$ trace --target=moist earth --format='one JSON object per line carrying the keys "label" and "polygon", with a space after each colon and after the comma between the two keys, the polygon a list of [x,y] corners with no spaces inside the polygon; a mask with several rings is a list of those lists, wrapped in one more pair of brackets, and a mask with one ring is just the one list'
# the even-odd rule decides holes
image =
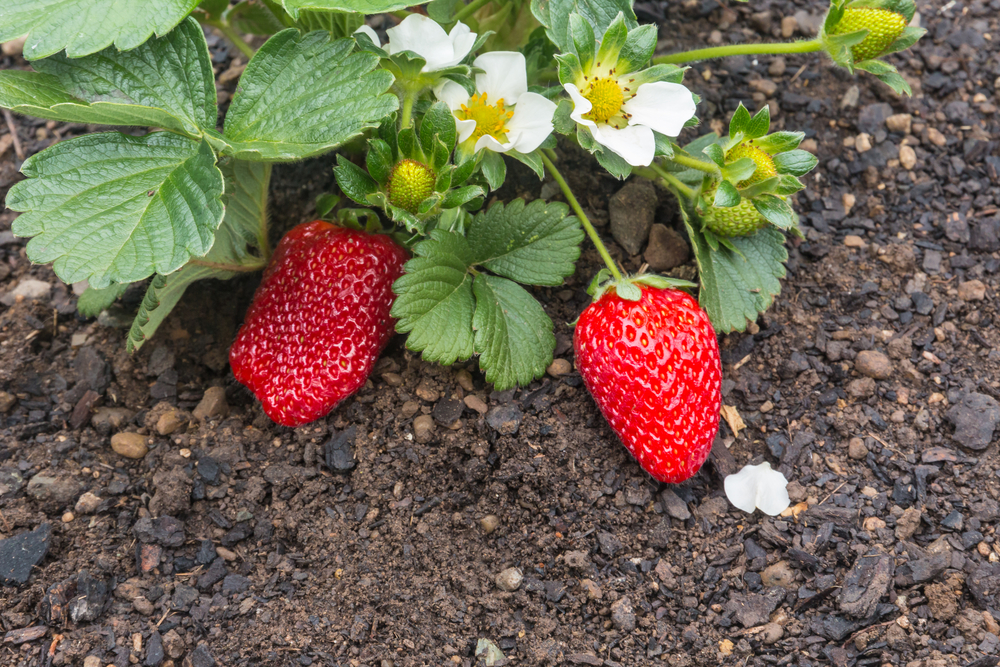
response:
{"label": "moist earth", "polygon": [[[774,129],[803,130],[820,163],[797,200],[804,237],[789,240],[788,274],[773,307],[746,331],[721,337],[727,415],[707,465],[684,485],[659,485],[645,475],[610,431],[572,367],[571,323],[589,302],[585,290],[600,261],[587,245],[575,275],[561,287],[534,290],[557,325],[557,361],[543,379],[517,391],[494,392],[471,361],[449,369],[425,364],[395,339],[364,389],[317,423],[293,430],[274,425],[228,371],[227,352],[254,289],[255,278],[197,284],[139,354],[124,353],[125,330],[143,292],[137,288],[95,321],[75,315],[76,290],[25,258],[25,242],[9,233],[14,212],[0,213],[0,583],[0,664],[104,666],[317,665],[831,665],[996,666],[1000,649],[1000,513],[996,425],[1000,422],[1000,353],[996,326],[1000,238],[998,1],[934,2],[918,7],[928,36],[912,50],[891,58],[914,87],[914,98],[899,98],[866,74],[855,79],[816,56],[735,58],[692,66],[687,81],[702,96],[700,132],[721,129],[738,102],[770,106]],[[672,197],[643,185],[623,187],[567,145],[559,153],[574,189],[620,261],[632,271],[645,262],[682,278],[695,275]],[[815,34],[823,7],[782,1],[723,6],[713,0],[638,3],[640,20],[660,23],[661,50]],[[276,168],[272,189],[273,235],[313,216],[315,196],[334,189],[330,158]],[[723,476],[764,459],[787,476],[793,505],[784,517],[749,516],[729,505],[722,490]],[[16,181],[22,159],[59,140],[97,129],[15,117],[0,132],[0,197]],[[512,163],[503,196],[558,198],[558,188]],[[231,97],[240,62],[212,35],[221,102]],[[0,68],[25,68],[18,57],[3,56]]]}

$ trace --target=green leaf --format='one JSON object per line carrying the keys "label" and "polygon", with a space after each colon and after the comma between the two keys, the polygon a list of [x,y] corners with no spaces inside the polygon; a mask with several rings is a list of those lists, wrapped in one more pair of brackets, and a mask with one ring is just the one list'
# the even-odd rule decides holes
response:
{"label": "green leaf", "polygon": [[445,365],[449,365],[460,359],[468,359],[474,352],[473,313],[475,305],[473,297],[472,278],[468,270],[472,263],[472,253],[464,236],[440,229],[430,231],[430,239],[418,243],[412,248],[414,256],[404,267],[406,273],[393,284],[393,291],[398,295],[390,312],[398,321],[395,329],[402,333],[409,333],[406,344],[409,349],[423,353],[423,359]]}
{"label": "green leaf", "polygon": [[190,258],[205,255],[212,246],[215,231],[223,218],[223,179],[210,146],[160,131],[138,138],[115,133],[92,134],[61,142],[26,160],[21,170],[29,179],[16,184],[8,193],[7,206],[26,213],[15,220],[12,231],[19,236],[34,237],[27,246],[28,258],[37,263],[54,262],[55,273],[68,284],[87,279],[94,288],[104,288],[112,282],[135,282],[156,273],[170,273],[184,265]]}
{"label": "green leaf", "polygon": [[486,380],[502,391],[518,385],[525,385],[542,376],[552,360],[556,342],[552,322],[540,305],[525,289],[510,280],[480,273],[475,279],[473,287],[476,301],[475,313],[472,325],[475,330],[475,351],[480,354],[480,366],[485,372]]}
{"label": "green leaf", "polygon": [[797,177],[802,176],[810,171],[818,164],[818,160],[815,155],[804,150],[798,149],[779,153],[773,156],[776,169],[779,174],[789,174]]}
{"label": "green leaf", "polygon": [[202,29],[194,19],[189,19],[165,36],[145,43],[139,48],[126,52],[110,48],[98,54],[76,59],[59,54],[32,63],[35,72],[9,70],[0,72],[0,106],[27,115],[60,121],[114,125],[158,127],[199,139],[204,129],[214,129],[217,121],[216,91],[211,60]]}
{"label": "green leaf", "polygon": [[77,309],[81,316],[89,318],[96,317],[113,303],[128,289],[129,283],[124,284],[113,284],[106,288],[100,289],[96,289],[88,286],[86,290],[80,296],[77,302]]}
{"label": "green leaf", "polygon": [[342,155],[337,155],[337,166],[334,171],[338,186],[348,197],[357,203],[365,206],[369,205],[368,196],[378,192],[378,185],[369,174]]}
{"label": "green leaf", "polygon": [[569,17],[575,12],[591,25],[596,34],[604,34],[619,12],[623,13],[627,29],[637,28],[638,23],[630,0],[531,0],[530,8],[536,19],[544,26],[551,41],[564,53],[573,52],[573,42],[569,27]]}
{"label": "green leaf", "polygon": [[238,160],[228,160],[219,165],[225,178],[225,214],[222,226],[216,236],[216,242],[208,256],[215,254],[222,248],[219,241],[222,230],[228,230],[243,241],[243,245],[233,242],[232,255],[226,261],[240,260],[246,256],[245,244],[256,246],[261,251],[268,247],[267,231],[268,227],[268,195],[272,166],[268,163],[253,162]]}
{"label": "green leaf", "polygon": [[698,266],[701,285],[699,304],[705,309],[716,330],[722,333],[745,330],[748,321],[755,321],[760,313],[765,312],[781,289],[779,279],[785,276],[784,264],[788,256],[784,244],[784,235],[772,228],[765,228],[750,236],[729,239],[738,252],[725,247],[713,251],[709,247],[704,235],[696,229],[701,223],[693,223],[683,206],[682,211]]}
{"label": "green leaf", "polygon": [[770,126],[769,106],[765,104],[757,112],[744,127],[743,132],[747,139],[756,139],[765,136]]}
{"label": "green leaf", "polygon": [[565,204],[536,200],[526,205],[523,199],[516,199],[506,205],[497,203],[475,216],[468,232],[469,244],[476,252],[476,262],[496,273],[525,284],[561,286],[564,278],[573,274],[584,234],[577,218],[569,215]]}
{"label": "green leaf", "polygon": [[798,218],[791,206],[783,199],[774,195],[768,194],[756,196],[751,200],[754,206],[761,215],[775,226],[784,229],[789,229],[795,226],[798,222]]}
{"label": "green leaf", "polygon": [[31,60],[47,57],[65,49],[68,57],[79,57],[94,53],[114,44],[118,50],[125,51],[138,47],[154,34],[165,35],[185,18],[198,4],[198,0],[143,0],[139,2],[123,2],[119,0],[4,0],[0,10],[0,43],[27,35],[24,51],[24,58]]}
{"label": "green leaf", "polygon": [[379,63],[376,55],[352,51],[356,43],[351,39],[331,40],[327,32],[314,32],[303,35],[293,28],[276,35],[266,42],[249,62],[225,119],[225,140],[230,143],[232,152],[241,159],[274,161],[302,159],[325,152],[349,140],[368,128],[377,127],[382,119],[397,109],[398,101],[395,95],[385,94],[394,79],[386,70],[373,71]]}
{"label": "green leaf", "polygon": [[734,137],[740,133],[746,134],[746,130],[750,126],[751,118],[749,112],[744,105],[740,102],[736,111],[734,112],[729,125],[729,133],[730,137]]}
{"label": "green leaf", "polygon": [[504,160],[500,154],[487,149],[483,149],[483,157],[481,165],[482,172],[491,190],[497,190],[503,185],[506,174],[506,166]]}
{"label": "green leaf", "polygon": [[327,10],[333,10],[363,14],[377,14],[391,12],[417,5],[424,4],[425,0],[281,0],[283,6],[292,17],[297,19],[300,11],[304,9]]}
{"label": "green leaf", "polygon": [[[364,24],[364,16],[360,14],[331,10],[302,10],[295,25],[302,32],[308,32],[316,30],[325,30],[332,38],[353,38],[353,33]],[[274,30],[265,34],[272,34],[279,31]]]}
{"label": "green leaf", "polygon": [[250,0],[243,0],[226,11],[225,20],[236,30],[241,33],[245,33],[268,36],[281,31],[287,27],[278,15],[267,5],[261,2]]}
{"label": "green leaf", "polygon": [[714,200],[714,206],[719,207],[730,207],[737,206],[741,200],[740,194],[732,183],[726,180],[722,180],[719,184]]}

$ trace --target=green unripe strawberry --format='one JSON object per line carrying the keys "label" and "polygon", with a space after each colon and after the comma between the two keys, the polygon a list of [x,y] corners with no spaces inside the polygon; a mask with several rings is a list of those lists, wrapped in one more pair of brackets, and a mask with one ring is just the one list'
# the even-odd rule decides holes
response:
{"label": "green unripe strawberry", "polygon": [[835,35],[847,34],[865,29],[870,31],[863,41],[850,47],[855,63],[879,57],[903,32],[907,26],[907,19],[901,14],[883,8],[862,7],[846,9],[840,21],[828,33]]}
{"label": "green unripe strawberry", "polygon": [[[738,205],[731,207],[711,207],[703,217],[707,227],[718,235],[729,237],[750,235],[766,225],[767,221],[756,209],[748,198],[743,198]],[[739,144],[725,154],[726,163],[730,164],[742,158],[751,158],[757,167],[750,177],[736,184],[737,189],[742,189],[777,175],[775,164],[771,155],[753,145],[751,140]],[[706,192],[706,199],[710,202],[714,200],[717,184]]]}
{"label": "green unripe strawberry", "polygon": [[415,214],[419,204],[433,192],[436,176],[428,166],[411,159],[404,159],[397,163],[390,173],[388,181],[388,194],[390,203],[395,206]]}

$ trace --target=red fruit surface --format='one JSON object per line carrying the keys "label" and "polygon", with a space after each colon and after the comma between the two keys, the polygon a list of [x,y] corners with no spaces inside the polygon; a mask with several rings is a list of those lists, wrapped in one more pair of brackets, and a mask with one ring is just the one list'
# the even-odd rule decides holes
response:
{"label": "red fruit surface", "polygon": [[388,315],[394,298],[390,285],[400,276],[409,254],[388,237],[341,228],[321,220],[298,225],[284,236],[277,247],[230,352],[230,363],[236,379],[255,392],[269,418],[285,426],[301,426],[325,415],[364,384],[377,359],[393,335],[395,320]]}
{"label": "red fruit surface", "polygon": [[708,317],[692,297],[681,291],[640,285],[642,293],[640,301],[623,300],[611,288],[581,314],[574,333],[576,364],[587,387],[610,425],[643,469],[662,482],[679,483],[693,476],[706,460],[718,429],[721,403],[721,365],[716,335]]}

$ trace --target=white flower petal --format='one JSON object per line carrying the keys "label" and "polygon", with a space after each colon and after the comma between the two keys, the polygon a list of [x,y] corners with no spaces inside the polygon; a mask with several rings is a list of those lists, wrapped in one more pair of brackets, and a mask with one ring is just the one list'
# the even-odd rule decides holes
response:
{"label": "white flower petal", "polygon": [[457,110],[467,103],[471,97],[463,86],[451,80],[443,79],[434,89],[434,95],[441,101],[445,102],[448,107],[453,111]]}
{"label": "white flower petal", "polygon": [[451,62],[448,66],[453,66],[458,64],[468,55],[475,43],[477,37],[477,33],[472,33],[468,26],[459,22],[453,28],[449,34],[449,38],[452,44],[453,50],[453,58]]}
{"label": "white flower petal", "polygon": [[485,92],[487,96],[487,103],[492,105],[502,98],[507,106],[516,104],[520,96],[527,91],[526,62],[523,54],[515,52],[506,52],[499,51],[483,54],[475,59],[474,64],[485,72],[476,76],[476,87],[479,92]]}
{"label": "white flower petal", "polygon": [[727,497],[734,506],[748,513],[753,513],[756,508],[771,516],[776,516],[785,510],[790,504],[787,488],[787,481],[782,473],[772,470],[768,461],[756,466],[746,466],[737,473],[726,477],[724,486]]}
{"label": "white flower petal", "polygon": [[386,30],[389,40],[386,48],[391,55],[404,51],[411,51],[422,57],[427,62],[421,71],[433,71],[445,67],[454,57],[454,51],[451,40],[438,23],[427,17],[417,14],[411,14],[397,26]]}
{"label": "white flower petal", "polygon": [[669,137],[675,137],[679,135],[685,123],[695,115],[696,106],[691,92],[683,85],[662,81],[643,84],[639,88],[636,95],[624,104],[623,110],[631,116],[629,123],[648,127]]}
{"label": "white flower petal", "polygon": [[377,48],[382,46],[378,36],[374,29],[366,25],[361,25],[355,32],[355,34],[362,33],[369,37],[372,42]]}
{"label": "white flower petal", "polygon": [[590,101],[583,97],[576,85],[571,84],[564,84],[564,88],[569,95],[574,105],[574,109],[571,113],[571,119],[578,123],[594,129],[597,125],[589,120],[583,118],[582,116],[592,110],[592,105]]}
{"label": "white flower petal", "polygon": [[647,166],[652,162],[655,152],[655,139],[650,128],[638,125],[629,125],[621,129],[617,129],[609,125],[602,124],[591,127],[591,131],[596,141],[621,157],[632,166]]}
{"label": "white flower petal", "polygon": [[458,142],[461,143],[467,140],[475,131],[477,124],[475,120],[462,120],[456,118],[456,127],[458,135]]}
{"label": "white flower petal", "polygon": [[508,137],[514,149],[522,153],[529,153],[537,149],[553,131],[552,119],[557,106],[555,103],[538,94],[529,92],[521,95],[517,104],[514,109],[514,114],[507,126],[509,132]]}
{"label": "white flower petal", "polygon": [[482,135],[477,141],[474,147],[474,153],[484,148],[495,152],[504,153],[508,151],[514,147],[514,143],[510,142],[502,144],[490,135]]}

